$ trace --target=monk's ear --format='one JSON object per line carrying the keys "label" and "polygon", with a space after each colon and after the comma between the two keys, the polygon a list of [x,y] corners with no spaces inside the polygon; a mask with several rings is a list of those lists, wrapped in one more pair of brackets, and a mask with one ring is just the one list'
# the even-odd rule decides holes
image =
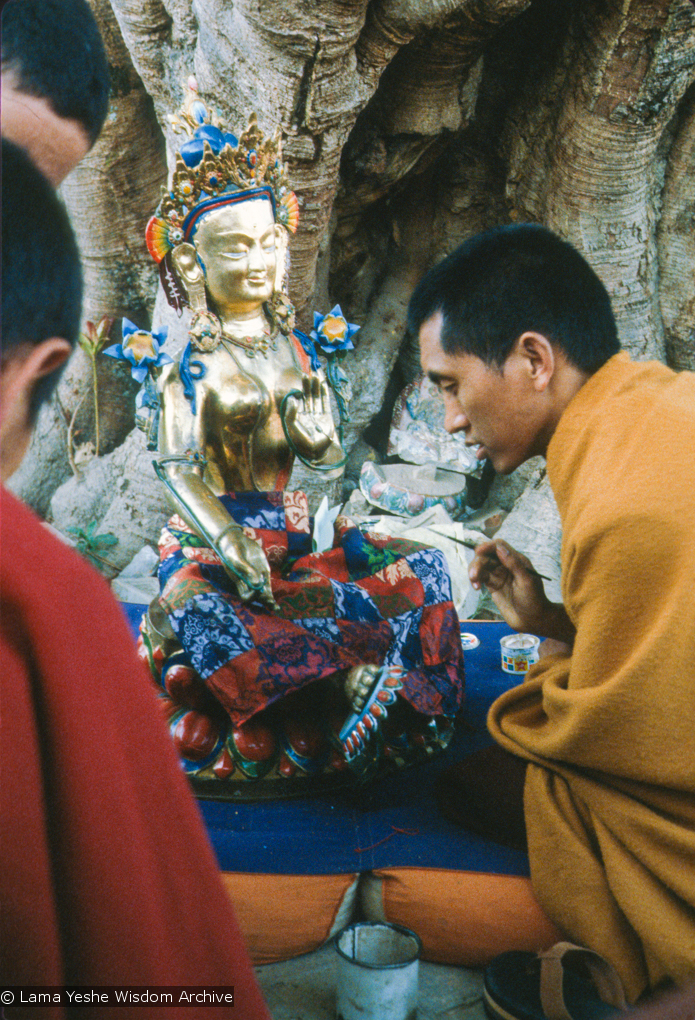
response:
{"label": "monk's ear", "polygon": [[557,363],[555,349],[549,340],[542,334],[532,331],[527,331],[520,336],[516,343],[514,352],[521,360],[524,370],[533,386],[537,392],[543,392],[551,381],[556,371]]}
{"label": "monk's ear", "polygon": [[54,372],[62,366],[72,353],[73,347],[69,342],[62,338],[52,337],[36,345],[29,356],[30,366],[30,371],[36,381]]}
{"label": "monk's ear", "polygon": [[39,380],[59,369],[71,354],[73,349],[69,342],[61,338],[52,337],[33,345],[26,344],[6,353],[3,359],[1,374],[1,399],[3,414],[8,414],[17,406],[24,405],[29,406],[32,393]]}
{"label": "monk's ear", "polygon": [[52,337],[31,346],[28,350],[24,362],[22,373],[30,389],[33,389],[34,383],[58,370],[69,357],[73,349],[71,344],[63,338]]}
{"label": "monk's ear", "polygon": [[33,428],[32,397],[40,380],[58,370],[73,351],[71,345],[62,338],[50,338],[34,345],[27,344],[5,351],[0,372],[0,476],[4,482],[17,470],[28,447]]}

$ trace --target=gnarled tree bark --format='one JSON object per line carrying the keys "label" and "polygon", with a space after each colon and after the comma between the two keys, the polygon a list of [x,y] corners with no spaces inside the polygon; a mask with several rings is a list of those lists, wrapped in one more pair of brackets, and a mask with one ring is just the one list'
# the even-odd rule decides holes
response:
{"label": "gnarled tree bark", "polygon": [[[388,399],[418,371],[417,344],[405,331],[405,313],[411,288],[428,268],[468,236],[490,225],[527,220],[544,223],[577,246],[604,280],[613,300],[624,345],[637,357],[662,357],[678,368],[695,366],[695,283],[692,276],[695,139],[695,5],[686,0],[327,0],[92,0],[105,27],[117,20],[124,46],[119,56],[122,80],[137,84],[139,98],[117,144],[141,156],[136,170],[107,177],[110,194],[99,199],[105,224],[118,206],[117,224],[98,235],[81,209],[104,187],[96,150],[70,195],[70,205],[86,253],[94,240],[123,269],[130,264],[137,279],[144,280],[144,242],[137,253],[136,232],[156,206],[154,183],[165,180],[156,133],[171,165],[177,143],[166,118],[181,102],[183,81],[194,72],[204,97],[236,131],[254,109],[266,134],[281,126],[290,179],[300,200],[300,227],[292,241],[290,291],[305,329],[313,311],[340,303],[348,318],[362,325],[354,355],[346,363],[354,389],[349,443],[357,441],[387,393],[387,405],[367,436],[374,447],[388,419]],[[88,294],[90,317],[132,307],[132,278],[95,261]],[[355,452],[353,474],[366,447]]]}

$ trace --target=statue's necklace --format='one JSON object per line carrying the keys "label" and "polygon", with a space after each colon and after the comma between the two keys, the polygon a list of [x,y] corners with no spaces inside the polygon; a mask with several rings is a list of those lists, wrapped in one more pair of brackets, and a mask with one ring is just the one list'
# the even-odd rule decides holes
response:
{"label": "statue's necklace", "polygon": [[258,351],[267,359],[269,350],[277,351],[278,347],[277,340],[279,329],[277,328],[272,331],[268,328],[259,334],[242,336],[233,336],[222,329],[222,338],[243,349],[249,358],[253,358]]}

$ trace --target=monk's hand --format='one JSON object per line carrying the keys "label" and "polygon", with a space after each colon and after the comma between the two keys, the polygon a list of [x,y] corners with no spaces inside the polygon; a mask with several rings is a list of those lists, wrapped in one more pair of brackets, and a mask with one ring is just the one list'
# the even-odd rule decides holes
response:
{"label": "monk's hand", "polygon": [[482,543],[476,547],[474,559],[469,568],[469,578],[474,589],[478,590],[484,585],[490,593],[493,601],[509,626],[520,632],[528,632],[545,636],[555,636],[547,632],[555,607],[546,597],[542,581],[532,571],[532,565],[528,558],[501,540]]}
{"label": "monk's hand", "polygon": [[542,641],[539,646],[539,658],[542,659],[554,655],[561,655],[566,656],[570,655],[572,651],[571,643],[549,638]]}
{"label": "monk's hand", "polygon": [[313,462],[330,465],[335,464],[342,459],[343,451],[337,439],[327,386],[318,374],[313,374],[302,377],[302,399],[295,398],[289,407],[286,417],[286,423],[290,437],[300,454]]}
{"label": "monk's hand", "polygon": [[272,593],[269,565],[266,556],[260,543],[246,534],[240,526],[233,524],[226,528],[216,543],[216,549],[222,560],[227,573],[234,583],[241,601],[258,601],[271,610],[278,608]]}

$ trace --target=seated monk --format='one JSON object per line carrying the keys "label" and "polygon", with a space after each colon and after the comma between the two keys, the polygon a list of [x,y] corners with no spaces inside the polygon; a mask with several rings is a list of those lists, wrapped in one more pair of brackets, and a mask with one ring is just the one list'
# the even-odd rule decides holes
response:
{"label": "seated monk", "polygon": [[[189,342],[175,360],[159,357],[140,403],[153,414],[149,427],[158,452],[156,467],[176,511],[160,539],[160,592],[142,624],[142,647],[169,702],[170,728],[188,771],[210,781],[321,775],[345,770],[349,763],[364,775],[387,763],[416,760],[447,744],[463,694],[463,658],[447,568],[439,550],[363,533],[346,518],[337,518],[333,549],[314,553],[306,495],[286,489],[295,456],[330,479],[339,477],[345,459],[331,412],[328,386],[311,340],[294,329],[292,306],[280,287],[286,271],[287,231],[297,228],[298,201],[287,185],[278,140],[264,139],[253,117],[239,140],[219,129],[194,91],[176,123],[194,134],[179,150],[171,188],[148,226],[147,239],[171,302],[192,308]],[[123,352],[148,339],[138,331],[124,340]],[[343,327],[343,346],[348,323],[334,315],[338,338]]]}
{"label": "seated monk", "polygon": [[[440,801],[448,817],[493,838],[527,842],[533,891],[547,916],[570,940],[599,954],[615,968],[630,1002],[670,981],[685,986],[695,980],[695,769],[691,747],[695,727],[693,593],[695,582],[695,373],[673,371],[659,362],[632,362],[620,345],[609,295],[597,274],[572,246],[537,224],[498,227],[469,239],[422,279],[410,300],[409,327],[419,334],[422,368],[444,393],[447,428],[479,447],[498,473],[509,474],[531,456],[543,455],[562,523],[562,603],[550,602],[528,559],[500,540],[480,544],[468,573],[475,589],[485,585],[509,626],[553,640],[521,685],[502,694],[489,709],[488,727],[497,744],[458,763],[441,778]],[[489,974],[487,1005],[494,1016],[517,1016],[520,985],[540,995],[540,967],[517,954],[501,956]],[[590,1010],[585,999],[575,1016],[608,1016],[600,1001]],[[646,453],[657,435],[659,444],[658,479]],[[572,966],[564,949],[556,956],[555,973]],[[604,980],[600,991],[619,1001]]]}

